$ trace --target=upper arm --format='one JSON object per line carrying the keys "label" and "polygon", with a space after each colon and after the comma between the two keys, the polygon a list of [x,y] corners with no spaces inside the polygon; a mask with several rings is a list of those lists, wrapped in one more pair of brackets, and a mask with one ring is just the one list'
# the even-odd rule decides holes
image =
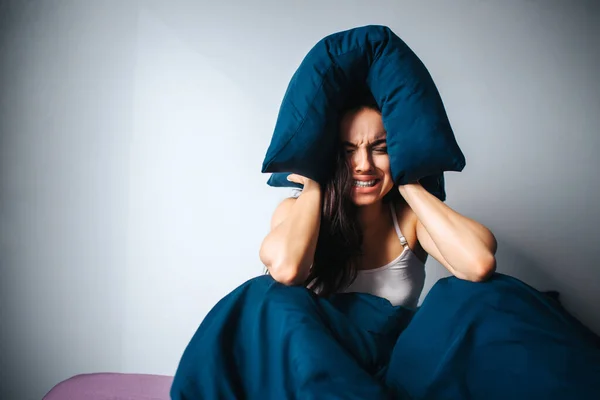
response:
{"label": "upper arm", "polygon": [[[295,198],[285,198],[276,208],[272,215],[270,223],[270,231],[264,238],[259,251],[259,256],[264,265],[268,267],[271,265],[273,252],[272,240],[268,239],[273,237],[273,232],[288,216],[296,200]],[[279,246],[275,246],[276,249]]]}
{"label": "upper arm", "polygon": [[447,261],[443,256],[437,247],[435,243],[421,222],[417,218],[416,228],[417,238],[422,248],[437,261],[447,269],[452,274],[459,278],[464,278],[461,273],[457,272]]}
{"label": "upper arm", "polygon": [[289,214],[292,208],[296,201],[296,198],[286,198],[278,205],[273,214],[271,220],[270,228],[273,230],[285,220]]}

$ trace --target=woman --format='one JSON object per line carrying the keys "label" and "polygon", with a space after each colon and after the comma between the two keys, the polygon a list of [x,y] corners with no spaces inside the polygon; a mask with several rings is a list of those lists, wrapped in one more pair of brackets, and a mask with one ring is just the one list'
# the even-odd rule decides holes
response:
{"label": "woman", "polygon": [[[289,179],[305,186],[298,197],[283,201],[272,217],[272,228],[261,248],[260,255],[272,276],[260,276],[245,282],[219,301],[204,319],[183,354],[170,392],[173,400],[232,398],[265,399],[386,399],[390,398],[477,399],[599,399],[600,350],[597,339],[543,294],[513,278],[494,273],[496,240],[486,227],[455,212],[417,184],[393,187],[381,115],[374,106],[368,104],[346,111],[340,124],[343,147],[334,176],[324,187],[304,177],[293,175]],[[417,312],[413,311],[423,287],[425,259],[429,253],[458,278],[443,279],[434,286]],[[318,297],[304,285],[323,295],[339,292],[367,292],[376,296],[365,296],[358,293]],[[492,277],[482,284],[470,283]]]}
{"label": "woman", "polygon": [[316,181],[294,174],[287,179],[304,186],[298,198],[288,198],[279,205],[273,214],[270,233],[265,238],[260,250],[260,257],[274,279],[286,285],[306,285],[323,294],[349,291],[364,292],[388,299],[393,305],[416,306],[424,284],[426,258],[430,255],[457,277],[471,281],[483,281],[495,271],[496,240],[488,228],[456,212],[416,183],[394,187],[386,145],[386,135],[381,115],[375,103],[368,100],[344,112],[340,125],[341,152],[334,177],[322,188]]}

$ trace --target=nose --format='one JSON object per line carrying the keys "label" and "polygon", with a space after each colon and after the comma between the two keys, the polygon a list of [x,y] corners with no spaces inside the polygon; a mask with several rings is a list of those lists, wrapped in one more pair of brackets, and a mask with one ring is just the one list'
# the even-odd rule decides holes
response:
{"label": "nose", "polygon": [[354,169],[356,173],[366,173],[372,171],[372,161],[370,158],[370,153],[364,147],[355,152],[354,163]]}

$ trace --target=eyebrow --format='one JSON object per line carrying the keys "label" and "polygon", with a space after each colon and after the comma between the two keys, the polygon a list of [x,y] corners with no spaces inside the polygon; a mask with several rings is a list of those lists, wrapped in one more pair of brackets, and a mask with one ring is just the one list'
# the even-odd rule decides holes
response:
{"label": "eyebrow", "polygon": [[[369,147],[374,147],[387,144],[386,143],[386,138],[381,136],[386,134],[384,133],[376,136],[376,139],[371,143],[370,143]],[[357,147],[356,144],[352,143],[348,141],[344,141],[343,144],[346,147]]]}

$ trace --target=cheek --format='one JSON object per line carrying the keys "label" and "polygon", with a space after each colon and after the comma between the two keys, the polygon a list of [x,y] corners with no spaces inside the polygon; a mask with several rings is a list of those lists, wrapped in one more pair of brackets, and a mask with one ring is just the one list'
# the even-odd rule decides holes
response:
{"label": "cheek", "polygon": [[394,185],[393,179],[391,173],[389,158],[387,156],[385,157],[381,156],[376,161],[376,166],[384,175],[384,185],[385,185],[384,189],[386,192],[391,189]]}
{"label": "cheek", "polygon": [[354,163],[353,158],[351,155],[346,155],[345,158],[345,163],[347,168],[351,171],[353,171],[354,167]]}
{"label": "cheek", "polygon": [[389,157],[385,156],[381,155],[383,156],[377,157],[374,159],[374,163],[377,169],[384,173],[386,176],[391,178],[391,171],[390,166]]}

